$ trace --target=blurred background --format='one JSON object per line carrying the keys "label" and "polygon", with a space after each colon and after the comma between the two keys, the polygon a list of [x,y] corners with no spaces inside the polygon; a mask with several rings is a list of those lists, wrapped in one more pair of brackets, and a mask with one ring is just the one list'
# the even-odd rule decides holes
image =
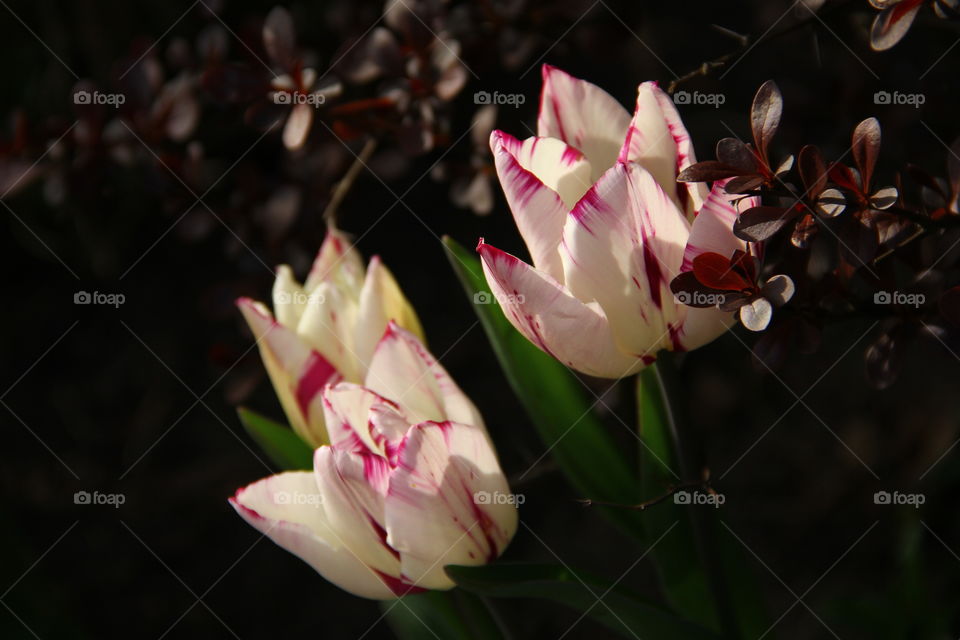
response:
{"label": "blurred background", "polygon": [[[286,4],[289,23],[267,3],[211,0],[125,3],[3,0],[1,10],[0,209],[7,306],[0,369],[2,490],[0,543],[0,637],[271,638],[321,633],[332,638],[392,638],[378,606],[338,590],[241,521],[225,501],[236,489],[276,470],[242,429],[235,411],[242,404],[279,419],[283,416],[233,299],[242,295],[267,300],[276,264],[289,263],[303,276],[324,235],[323,215],[335,186],[353,166],[359,170],[335,211],[339,227],[357,239],[360,252],[384,258],[420,314],[432,350],[483,411],[515,491],[525,494],[521,530],[504,558],[564,562],[615,579],[645,551],[578,503],[546,452],[503,377],[439,243],[444,234],[472,247],[480,236],[509,252],[526,255],[491,168],[485,139],[494,125],[522,138],[534,132],[542,62],[597,83],[630,108],[642,80],[723,97],[722,103],[678,106],[702,160],[729,131],[747,137],[749,102],[763,80],[776,79],[786,104],[774,156],[816,142],[830,159],[844,154],[857,121],[877,115],[885,138],[878,172],[886,184],[908,162],[942,175],[949,141],[957,137],[958,26],[925,7],[905,40],[887,53],[871,52],[867,34],[875,12],[865,0],[812,3],[760,0],[733,3],[523,0],[396,2],[327,0]],[[725,500],[720,517],[747,552],[775,625],[769,638],[954,638],[960,635],[960,515],[956,497],[960,488],[960,370],[957,355],[936,340],[916,340],[901,352],[900,378],[882,392],[865,375],[864,353],[878,331],[871,318],[825,325],[817,354],[791,355],[775,374],[752,362],[753,336],[741,328],[677,361],[685,419]],[[606,638],[606,629],[572,611],[533,600],[496,603],[516,637]],[[635,449],[632,386],[585,379],[613,437]],[[307,117],[268,100],[271,79],[283,73],[320,91],[324,102]],[[920,509],[874,504],[876,491],[922,493]],[[655,595],[654,574],[643,562],[622,583]],[[885,104],[875,93],[923,94],[923,105]],[[76,504],[75,493],[115,494],[114,504]],[[478,92],[521,96],[486,109]],[[267,47],[261,33],[270,14],[278,37]],[[684,77],[719,58],[725,66]]]}

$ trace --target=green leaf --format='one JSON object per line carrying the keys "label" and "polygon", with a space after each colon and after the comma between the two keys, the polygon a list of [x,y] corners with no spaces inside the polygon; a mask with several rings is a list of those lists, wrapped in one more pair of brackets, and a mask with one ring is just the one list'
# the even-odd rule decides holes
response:
{"label": "green leaf", "polygon": [[600,579],[559,565],[519,564],[500,563],[495,565],[477,566],[445,566],[446,573],[462,588],[481,595],[509,598],[537,598],[560,603],[588,615],[624,637],[681,640],[717,640],[719,636],[638,597],[628,590],[608,584]]}
{"label": "green leaf", "polygon": [[272,461],[276,463],[282,470],[310,470],[313,466],[313,449],[298,436],[288,427],[244,407],[239,407],[238,414],[245,429]]}
{"label": "green leaf", "polygon": [[433,591],[401,597],[398,601],[385,601],[380,605],[391,629],[400,640],[435,640],[439,638],[454,640],[501,640],[505,637],[483,601],[474,595],[458,590],[444,592]]}
{"label": "green leaf", "polygon": [[[475,303],[474,307],[508,382],[523,405],[546,446],[573,486],[585,498],[617,503],[634,503],[638,499],[637,480],[628,461],[592,411],[593,399],[586,396],[584,387],[566,367],[534,346],[511,325],[496,302],[492,300],[488,303]],[[444,238],[449,259],[470,300],[475,302],[477,294],[489,291],[479,259],[450,238]],[[637,512],[593,506],[634,534],[642,534],[642,523]]]}

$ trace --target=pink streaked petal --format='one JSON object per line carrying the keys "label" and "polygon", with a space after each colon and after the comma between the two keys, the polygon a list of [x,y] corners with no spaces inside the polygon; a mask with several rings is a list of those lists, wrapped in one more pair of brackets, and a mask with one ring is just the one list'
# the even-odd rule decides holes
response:
{"label": "pink streaked petal", "polygon": [[330,281],[324,281],[311,294],[311,299],[304,307],[297,331],[300,337],[334,366],[347,381],[359,382],[362,378],[362,364],[358,361],[354,347],[354,330],[357,324],[358,307],[352,292]]}
{"label": "pink streaked petal", "polygon": [[266,478],[237,491],[228,501],[241,517],[275,543],[308,563],[325,578],[339,587],[357,596],[375,599],[390,599],[396,595],[390,585],[367,567],[359,558],[341,543],[327,522],[321,497],[312,472],[288,472]]}
{"label": "pink streaked petal", "polygon": [[323,407],[320,392],[326,384],[335,384],[341,377],[337,369],[319,353],[310,348],[297,334],[275,321],[266,306],[247,298],[241,298],[236,302],[258,342],[260,353],[282,406],[295,431],[308,442],[316,446],[327,443],[328,439],[324,424]]}
{"label": "pink streaked petal", "polygon": [[366,388],[355,384],[342,382],[334,386],[328,386],[323,392],[323,403],[328,433],[332,447],[359,453],[366,452],[391,458],[410,424],[399,412],[398,406],[393,402]]}
{"label": "pink streaked petal", "polygon": [[332,534],[340,545],[347,547],[368,567],[384,574],[401,578],[400,564],[397,552],[387,544],[384,523],[384,497],[389,481],[389,473],[384,459],[377,456],[360,454],[321,446],[315,453],[314,464],[315,481],[321,495],[327,523]]}
{"label": "pink streaked petal", "polygon": [[[517,508],[505,500],[495,500],[497,496],[508,498],[510,490],[483,428],[449,422],[428,422],[414,426],[402,444],[398,457],[398,467],[391,478],[389,491],[385,502],[388,543],[400,552],[402,572],[420,586],[431,589],[447,589],[454,586],[442,568],[448,564],[479,565],[493,560],[501,554],[515,533],[518,521]],[[489,504],[475,496],[482,492],[494,498]]]}
{"label": "pink streaked petal", "polygon": [[557,193],[568,210],[572,208],[580,198],[592,185],[590,164],[579,150],[556,138],[531,137],[522,141],[497,129],[491,135],[491,147],[495,152],[501,147],[514,157],[521,166],[530,172],[547,187]]}
{"label": "pink streaked petal", "polygon": [[359,286],[364,276],[363,262],[359,253],[352,245],[348,237],[335,227],[330,226],[305,282],[304,289],[308,292],[312,292],[323,281],[335,281],[347,285]]}
{"label": "pink streaked petal", "polygon": [[732,230],[740,211],[744,211],[759,204],[759,198],[749,197],[739,203],[739,210],[731,201],[742,197],[726,193],[724,187],[728,180],[721,180],[713,183],[710,193],[694,220],[683,257],[681,272],[691,271],[693,259],[702,253],[713,252],[729,258],[735,250],[744,250],[747,244],[735,236]]}
{"label": "pink streaked petal", "polygon": [[607,378],[618,378],[634,373],[644,366],[643,362],[621,352],[615,345],[606,316],[597,303],[586,304],[575,297],[551,276],[531,267],[513,256],[480,241],[479,250],[487,282],[511,324],[536,346],[566,365],[589,375]]}
{"label": "pink streaked petal", "polygon": [[375,351],[365,384],[370,389],[395,402],[412,423],[428,420],[455,420],[483,427],[483,421],[476,407],[460,389],[446,371],[415,336],[391,321]]}
{"label": "pink streaked petal", "polygon": [[560,250],[569,290],[580,300],[597,300],[608,318],[615,343],[620,350],[637,358],[654,356],[660,348],[670,348],[672,335],[681,319],[669,285],[681,266],[683,250],[689,234],[689,224],[674,203],[662,190],[648,171],[633,163],[617,163],[580,202],[567,221]]}
{"label": "pink streaked petal", "polygon": [[542,65],[543,82],[538,119],[538,137],[559,138],[584,153],[592,168],[591,181],[596,181],[616,160],[630,123],[630,115],[619,102],[602,89],[591,83],[576,78],[550,65]]}
{"label": "pink streaked petal", "polygon": [[382,262],[378,256],[374,256],[370,261],[360,295],[360,305],[354,335],[354,349],[356,357],[360,364],[360,372],[364,375],[370,363],[377,344],[383,335],[389,321],[394,320],[402,327],[412,332],[422,341],[424,340],[422,327],[415,311],[403,293],[389,269]]}
{"label": "pink streaked petal", "polygon": [[563,224],[569,210],[557,193],[545,185],[529,170],[523,167],[516,157],[509,151],[505,143],[507,135],[495,131],[490,137],[497,173],[516,224],[534,263],[538,268],[562,281],[563,276],[562,267],[557,249],[562,233]]}
{"label": "pink streaked petal", "polygon": [[639,87],[635,111],[623,146],[619,156],[620,162],[636,162],[649,171],[664,190],[689,217],[702,206],[705,189],[701,183],[686,183],[679,185],[675,181],[679,172],[696,162],[692,141],[670,97],[660,89],[656,82],[644,82]]}

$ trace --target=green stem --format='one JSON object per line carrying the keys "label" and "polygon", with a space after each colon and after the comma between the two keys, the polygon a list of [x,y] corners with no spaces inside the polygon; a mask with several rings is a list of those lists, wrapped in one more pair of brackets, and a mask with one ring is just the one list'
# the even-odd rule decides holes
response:
{"label": "green stem", "polygon": [[[720,534],[715,510],[688,505],[686,511],[692,523],[695,542],[700,560],[716,606],[716,613],[724,636],[731,639],[740,637],[740,629],[734,613],[734,607],[729,595],[729,588],[720,559],[720,553],[715,544]],[[677,372],[671,355],[661,354],[657,363],[643,371],[637,382],[658,389],[664,415],[675,454],[674,461],[682,480],[686,482],[694,481],[689,469],[702,469],[704,457],[700,439],[682,431],[669,389],[680,389]],[[692,456],[688,448],[697,450]]]}

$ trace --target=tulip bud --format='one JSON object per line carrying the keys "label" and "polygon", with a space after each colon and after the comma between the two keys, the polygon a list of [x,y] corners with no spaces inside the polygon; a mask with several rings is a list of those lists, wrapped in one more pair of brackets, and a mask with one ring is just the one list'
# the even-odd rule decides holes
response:
{"label": "tulip bud", "polygon": [[273,290],[274,313],[261,303],[243,297],[237,303],[257,340],[262,359],[285,412],[294,430],[306,441],[314,446],[328,443],[320,394],[324,386],[342,381],[358,383],[364,380],[376,345],[391,319],[422,338],[419,320],[388,269],[375,256],[365,271],[359,255],[341,232],[331,227],[304,284],[297,283],[289,266],[283,265],[278,268]]}
{"label": "tulip bud", "polygon": [[448,589],[454,586],[443,570],[446,564],[480,565],[498,558],[514,535],[518,522],[516,500],[491,500],[489,496],[510,496],[509,488],[476,408],[413,334],[391,322],[373,353],[364,386],[343,382],[325,388],[320,394],[331,443],[315,450],[314,471],[279,473],[237,491],[230,503],[245,520],[277,543],[310,564],[329,581],[358,596],[386,600],[427,589]]}
{"label": "tulip bud", "polygon": [[[669,285],[682,267],[703,251],[732,251],[746,247],[731,231],[738,212],[719,181],[708,194],[701,183],[676,184],[678,173],[695,162],[691,141],[670,98],[652,82],[641,84],[633,117],[606,91],[545,65],[537,136],[521,141],[497,130],[490,136],[497,173],[518,228],[532,258],[532,266],[481,241],[478,248],[489,286],[511,323],[534,344],[568,366],[595,377],[618,378],[633,374],[654,361],[659,350],[688,350],[706,344],[727,330],[733,315],[715,308],[691,309],[674,298]],[[756,198],[747,198],[742,207],[754,206]]]}

